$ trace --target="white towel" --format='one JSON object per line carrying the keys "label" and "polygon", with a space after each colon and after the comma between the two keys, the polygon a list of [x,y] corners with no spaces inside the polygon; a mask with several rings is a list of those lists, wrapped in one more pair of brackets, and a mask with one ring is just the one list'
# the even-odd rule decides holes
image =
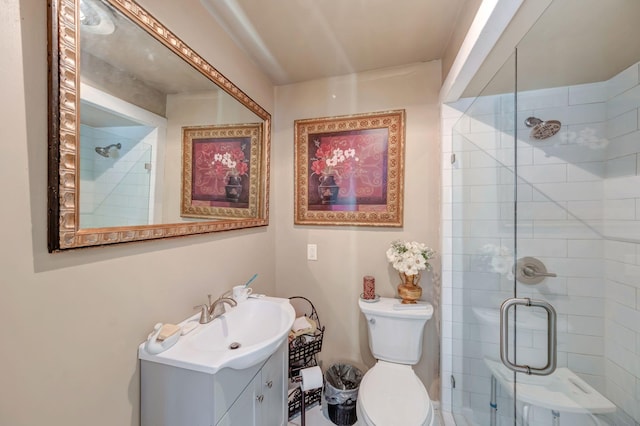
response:
{"label": "white towel", "polygon": [[307,332],[312,332],[315,328],[315,324],[310,321],[305,315],[296,319],[293,324],[291,330],[296,334],[303,334]]}

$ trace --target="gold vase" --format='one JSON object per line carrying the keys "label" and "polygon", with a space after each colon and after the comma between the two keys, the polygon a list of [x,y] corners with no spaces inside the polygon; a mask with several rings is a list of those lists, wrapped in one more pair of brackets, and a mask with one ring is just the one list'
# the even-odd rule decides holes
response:
{"label": "gold vase", "polygon": [[421,298],[422,294],[422,288],[418,284],[420,278],[420,274],[412,275],[407,275],[403,273],[400,273],[401,282],[398,286],[398,294],[402,300],[401,304],[414,304]]}

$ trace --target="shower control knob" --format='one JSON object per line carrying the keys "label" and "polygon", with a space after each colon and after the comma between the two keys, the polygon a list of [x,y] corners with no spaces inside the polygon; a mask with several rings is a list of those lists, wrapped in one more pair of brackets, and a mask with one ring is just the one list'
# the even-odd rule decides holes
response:
{"label": "shower control knob", "polygon": [[545,265],[538,259],[533,257],[524,257],[519,259],[513,268],[513,271],[517,280],[518,281],[524,284],[538,284],[548,277],[557,277],[557,274],[548,272]]}

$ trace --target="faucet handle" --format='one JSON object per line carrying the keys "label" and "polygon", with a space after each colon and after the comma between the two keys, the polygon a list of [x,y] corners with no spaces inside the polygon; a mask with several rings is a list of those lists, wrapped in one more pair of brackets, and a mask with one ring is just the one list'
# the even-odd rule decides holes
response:
{"label": "faucet handle", "polygon": [[202,304],[194,307],[194,309],[200,309],[201,311],[200,320],[198,321],[202,324],[205,324],[209,322],[209,306],[206,304]]}

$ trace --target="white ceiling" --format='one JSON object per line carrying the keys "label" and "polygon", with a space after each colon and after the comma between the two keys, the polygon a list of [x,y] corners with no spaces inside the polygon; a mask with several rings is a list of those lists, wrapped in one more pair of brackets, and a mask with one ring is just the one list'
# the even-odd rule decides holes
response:
{"label": "white ceiling", "polygon": [[[468,25],[461,17],[479,2],[468,0],[200,0],[212,15],[268,75],[276,85],[286,84],[420,62],[442,59],[455,29],[465,32],[459,25]],[[635,62],[640,54],[640,43],[632,43],[639,35],[640,0],[525,0],[510,26],[525,26],[506,31],[502,39],[515,35],[505,42],[510,54],[520,40],[519,71],[523,90],[605,80]],[[491,55],[483,66],[494,75],[507,58],[498,56],[499,62],[491,64]],[[486,80],[474,78],[466,95],[478,94]],[[549,4],[548,9],[521,42],[520,39]],[[507,79],[508,90],[512,89],[512,77]]]}
{"label": "white ceiling", "polygon": [[469,0],[200,0],[213,16],[268,75],[276,85],[280,85],[370,70],[441,59],[455,27],[461,10]]}

